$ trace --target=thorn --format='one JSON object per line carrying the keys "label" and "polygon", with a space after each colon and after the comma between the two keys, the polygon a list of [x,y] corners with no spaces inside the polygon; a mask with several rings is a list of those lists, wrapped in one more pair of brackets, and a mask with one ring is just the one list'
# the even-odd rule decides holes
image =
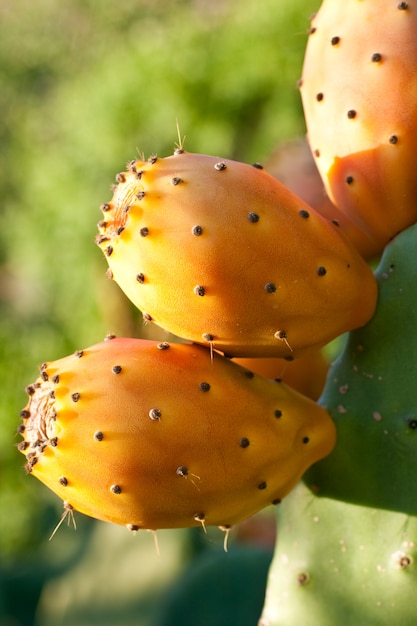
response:
{"label": "thorn", "polygon": [[50,536],[48,541],[51,541],[66,518],[68,518],[68,526],[72,524],[75,531],[77,528],[74,513],[73,507],[66,501],[64,501],[63,506],[64,510],[59,521],[54,530]]}
{"label": "thorn", "polygon": [[186,137],[187,136],[181,137],[181,136],[178,117],[177,119],[176,117],[176,125],[178,137],[178,142],[175,142],[176,150],[179,154],[180,153],[184,151],[184,145]]}
{"label": "thorn", "polygon": [[228,553],[228,542],[230,531],[231,530],[230,526],[219,526],[219,529],[225,533],[224,538],[223,546],[224,550],[224,552]]}
{"label": "thorn", "polygon": [[153,529],[147,529],[153,536],[156,553],[158,558],[161,556],[159,543],[157,533],[157,531]]}

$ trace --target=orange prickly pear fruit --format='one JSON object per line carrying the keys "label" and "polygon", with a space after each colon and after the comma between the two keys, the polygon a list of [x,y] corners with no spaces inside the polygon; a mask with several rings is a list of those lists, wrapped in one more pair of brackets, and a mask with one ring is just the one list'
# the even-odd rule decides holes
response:
{"label": "orange prickly pear fruit", "polygon": [[216,353],[194,344],[161,343],[140,339],[113,338],[59,360],[42,364],[38,379],[27,387],[28,403],[21,413],[22,421],[19,430],[24,440],[17,446],[26,457],[26,469],[64,500],[64,507],[99,519],[127,526],[131,530],[217,525],[227,527],[246,518],[267,505],[278,502],[289,492],[309,466],[329,453],[335,444],[335,426],[324,409],[286,386],[254,374]]}
{"label": "orange prickly pear fruit", "polygon": [[329,195],[337,207],[352,219],[374,242],[375,252],[380,253],[388,242],[401,231],[417,221],[417,181],[415,165],[415,154],[417,146],[417,13],[411,3],[394,0],[371,0],[366,2],[338,0],[324,0],[311,25],[302,74],[301,92],[310,146]]}
{"label": "orange prickly pear fruit", "polygon": [[337,208],[331,201],[325,190],[324,185],[308,143],[305,138],[288,141],[280,145],[269,158],[265,166],[270,173],[324,217],[329,220],[336,220],[339,224],[341,230],[352,243],[364,259],[372,260],[380,251],[372,238],[356,225],[348,215]]}
{"label": "orange prickly pear fruit", "polygon": [[185,339],[211,346],[231,356],[293,356],[309,347],[323,345],[347,330],[364,325],[374,313],[377,296],[376,281],[371,271],[352,245],[339,233],[336,225],[322,217],[264,170],[235,161],[178,151],[168,158],[131,162],[128,171],[119,175],[111,202],[103,205],[104,217],[97,240],[107,259],[111,276],[143,314],[144,318]]}
{"label": "orange prickly pear fruit", "polygon": [[294,389],[298,392],[314,400],[318,400],[323,390],[326,380],[329,367],[329,361],[322,349],[311,349],[306,351],[299,357],[291,361],[286,362],[281,359],[272,357],[258,358],[235,358],[234,362],[264,377],[276,380],[280,380]]}

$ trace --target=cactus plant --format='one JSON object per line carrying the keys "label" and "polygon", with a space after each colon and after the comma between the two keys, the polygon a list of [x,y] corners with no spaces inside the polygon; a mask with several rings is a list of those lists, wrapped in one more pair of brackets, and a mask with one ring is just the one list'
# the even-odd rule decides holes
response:
{"label": "cactus plant", "polygon": [[270,571],[268,593],[261,624],[267,626],[294,626],[298,624],[328,626],[338,623],[354,624],[358,626],[384,626],[391,623],[412,626],[416,623],[415,589],[417,572],[416,565],[417,516],[416,491],[412,478],[416,470],[417,420],[414,389],[416,340],[415,294],[417,289],[417,266],[413,258],[417,237],[417,224],[398,236],[386,249],[376,272],[380,288],[380,299],[375,317],[365,328],[351,333],[347,345],[330,371],[325,390],[320,401],[329,411],[337,426],[338,442],[332,454],[309,471],[300,485],[283,504],[279,514],[279,538],[273,564]]}
{"label": "cactus plant", "polygon": [[[97,518],[127,526],[131,530],[216,525],[226,530],[270,503],[278,506],[278,540],[259,626],[332,626],[336,623],[382,626],[398,621],[404,626],[415,625],[414,589],[416,581],[417,503],[414,485],[417,415],[413,398],[417,269],[413,256],[417,234],[417,191],[413,160],[416,130],[415,7],[409,2],[377,1],[326,0],[312,22],[301,84],[310,145],[333,206],[327,203],[321,214],[259,167],[178,150],[166,159],[133,160],[118,177],[112,200],[104,204],[97,242],[109,263],[109,274],[149,320],[193,343],[158,343],[136,339],[112,339],[65,358],[44,364],[36,382],[28,387],[29,402],[22,412],[20,451],[26,455],[26,469],[63,498],[65,512],[77,510]],[[286,385],[245,369],[243,358],[256,357],[262,370],[261,357],[302,358],[349,330],[346,346],[330,370],[323,394],[316,403]],[[383,253],[375,275],[361,256],[368,258]]]}

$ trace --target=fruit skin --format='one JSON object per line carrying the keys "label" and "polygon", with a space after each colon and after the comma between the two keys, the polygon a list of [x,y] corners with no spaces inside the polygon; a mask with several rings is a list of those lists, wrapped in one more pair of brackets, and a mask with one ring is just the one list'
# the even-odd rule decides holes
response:
{"label": "fruit skin", "polygon": [[415,155],[417,144],[417,38],[417,13],[411,3],[400,3],[395,0],[373,0],[365,2],[354,0],[325,0],[312,21],[305,57],[300,87],[310,146],[330,198],[338,208],[349,216],[374,242],[374,253],[378,255],[394,236],[417,221],[417,178],[415,174]]}
{"label": "fruit skin", "polygon": [[114,338],[59,360],[43,364],[37,381],[28,387],[29,401],[21,413],[23,421],[19,430],[24,438],[18,447],[27,459],[26,469],[65,501],[64,507],[107,521],[125,525],[131,530],[217,525],[227,528],[272,503],[277,504],[294,486],[310,465],[330,452],[335,442],[334,424],[325,410],[283,384],[265,379],[200,346],[135,339]]}
{"label": "fruit skin", "polygon": [[119,174],[111,203],[103,205],[104,219],[99,225],[100,233],[97,240],[107,259],[111,276],[148,320],[185,339],[211,346],[231,356],[265,356],[292,357],[312,346],[321,346],[348,330],[365,324],[374,313],[377,297],[376,281],[371,271],[352,245],[343,236],[336,225],[322,217],[264,170],[234,161],[179,151],[167,158],[131,162],[128,172]]}
{"label": "fruit skin", "polygon": [[278,358],[235,358],[234,362],[262,376],[276,380],[279,379],[300,393],[314,400],[318,400],[323,390],[326,380],[329,367],[329,360],[322,349],[311,349],[303,353],[300,357],[289,362],[286,362]]}

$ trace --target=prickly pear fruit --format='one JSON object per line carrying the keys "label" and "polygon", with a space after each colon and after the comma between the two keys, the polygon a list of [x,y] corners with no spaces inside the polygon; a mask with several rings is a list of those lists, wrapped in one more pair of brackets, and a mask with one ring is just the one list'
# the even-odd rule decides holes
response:
{"label": "prickly pear fruit", "polygon": [[118,183],[110,203],[103,205],[105,218],[99,225],[100,233],[97,240],[107,259],[112,277],[148,320],[185,339],[211,346],[232,356],[270,356],[291,357],[310,346],[320,346],[349,329],[363,325],[373,315],[378,295],[373,274],[353,246],[340,235],[336,225],[325,219],[262,169],[233,161],[179,151],[167,158],[131,162],[128,171],[117,176]]}
{"label": "prickly pear fruit", "polygon": [[417,178],[415,174],[415,154],[417,146],[417,37],[417,13],[411,3],[394,0],[374,0],[363,2],[355,0],[324,0],[311,25],[302,74],[301,91],[309,142],[328,193],[336,206],[348,215],[375,243],[375,252],[381,252],[388,241],[401,231],[417,221]]}
{"label": "prickly pear fruit", "polygon": [[278,358],[269,357],[261,358],[235,358],[234,362],[262,376],[276,380],[279,379],[300,393],[314,400],[318,400],[324,388],[329,367],[329,361],[323,350],[319,349],[311,349],[304,352],[300,357],[288,362]]}
{"label": "prickly pear fruit", "polygon": [[291,489],[310,465],[330,452],[335,442],[334,424],[325,410],[284,385],[259,376],[198,345],[153,342],[149,340],[114,338],[59,360],[43,364],[38,379],[28,387],[29,402],[21,414],[23,420],[19,430],[23,437],[18,449],[27,456],[26,469],[62,498],[65,507],[107,521],[125,525],[131,530],[212,525],[230,526],[272,503],[278,503]]}

